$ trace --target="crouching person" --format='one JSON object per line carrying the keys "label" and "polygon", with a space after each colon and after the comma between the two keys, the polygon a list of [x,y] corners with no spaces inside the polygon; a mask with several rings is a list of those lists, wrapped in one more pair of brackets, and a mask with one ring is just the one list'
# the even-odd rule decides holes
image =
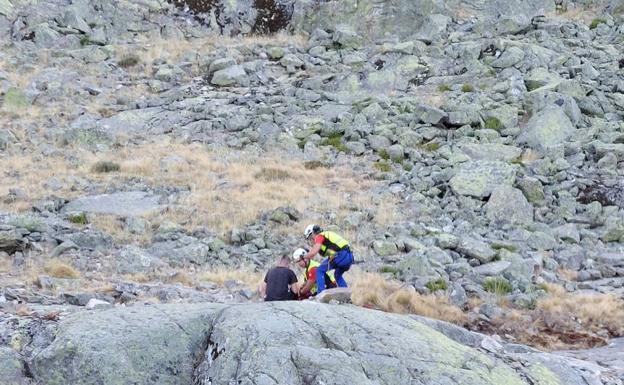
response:
{"label": "crouching person", "polygon": [[[317,294],[317,270],[320,265],[318,261],[305,259],[304,257],[309,251],[303,248],[299,248],[293,252],[292,258],[294,263],[304,270],[303,284],[299,291],[299,299],[301,300],[306,299]],[[323,274],[326,287],[331,288],[336,287],[336,283],[333,277],[333,272]]]}
{"label": "crouching person", "polygon": [[283,256],[279,261],[277,266],[269,270],[265,276],[264,280],[259,289],[261,297],[266,301],[277,301],[296,300],[300,288],[295,274],[290,268],[290,258],[287,256]]}

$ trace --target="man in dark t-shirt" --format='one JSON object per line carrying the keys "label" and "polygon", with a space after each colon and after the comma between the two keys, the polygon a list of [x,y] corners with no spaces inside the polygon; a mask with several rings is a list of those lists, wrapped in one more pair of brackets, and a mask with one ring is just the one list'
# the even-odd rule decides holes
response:
{"label": "man in dark t-shirt", "polygon": [[289,268],[290,262],[290,258],[287,256],[283,256],[280,260],[277,266],[268,271],[260,288],[261,296],[267,301],[275,301],[296,300],[299,287],[295,273]]}

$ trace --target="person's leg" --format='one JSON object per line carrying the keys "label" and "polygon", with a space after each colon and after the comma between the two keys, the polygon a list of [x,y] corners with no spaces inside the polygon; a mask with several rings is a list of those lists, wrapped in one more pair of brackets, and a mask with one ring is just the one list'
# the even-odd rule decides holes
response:
{"label": "person's leg", "polygon": [[338,287],[348,287],[346,282],[342,276],[345,271],[340,266],[336,266],[335,270],[334,271],[334,276]]}
{"label": "person's leg", "polygon": [[334,274],[335,279],[338,287],[349,287],[343,277],[344,273],[349,270],[353,260],[351,253],[348,249],[339,251],[332,263],[335,267]]}
{"label": "person's leg", "polygon": [[316,274],[317,290],[317,294],[320,294],[324,289],[325,291],[325,281],[324,277],[326,272],[330,269],[329,264],[329,259],[325,258],[317,268]]}

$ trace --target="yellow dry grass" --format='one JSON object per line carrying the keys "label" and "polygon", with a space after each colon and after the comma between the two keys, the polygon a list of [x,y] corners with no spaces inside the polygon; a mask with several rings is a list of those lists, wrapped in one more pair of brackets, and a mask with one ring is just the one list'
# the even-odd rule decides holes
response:
{"label": "yellow dry grass", "polygon": [[580,22],[584,24],[588,24],[594,19],[598,17],[604,10],[604,6],[593,5],[589,6],[584,6],[580,5],[582,6],[571,7],[561,11],[557,11],[552,13],[548,13],[545,15],[549,18],[561,20],[568,20],[573,21]]}
{"label": "yellow dry grass", "polygon": [[59,278],[78,278],[80,275],[72,266],[60,260],[56,259],[53,259],[45,264],[44,269],[45,272],[52,277]]}
{"label": "yellow dry grass", "polygon": [[568,293],[565,289],[560,286],[549,284],[547,286],[549,295],[537,301],[536,310],[548,314],[550,319],[556,319],[563,323],[575,322],[583,326],[585,331],[596,332],[606,328],[612,336],[619,336],[624,335],[624,301],[614,295],[602,294],[584,294]]}
{"label": "yellow dry grass", "polygon": [[107,234],[111,235],[116,242],[123,243],[135,243],[141,245],[147,245],[151,239],[152,233],[149,227],[144,234],[132,234],[127,231],[121,218],[113,215],[98,214],[90,216],[90,224],[95,228]]}
{"label": "yellow dry grass", "polygon": [[7,254],[1,253],[0,256],[0,273],[6,273],[10,271],[12,266],[11,259]]}
{"label": "yellow dry grass", "polygon": [[463,325],[468,320],[462,311],[448,302],[447,298],[434,295],[421,295],[397,281],[387,280],[378,274],[362,272],[357,270],[350,274],[348,281],[353,292],[351,301],[356,305],[373,308],[389,312],[405,314],[415,314]]}
{"label": "yellow dry grass", "polygon": [[194,286],[194,281],[192,277],[187,273],[183,271],[179,271],[172,274],[167,277],[166,282],[171,283],[178,283],[185,286],[190,287]]}
{"label": "yellow dry grass", "polygon": [[214,283],[221,286],[224,286],[226,281],[232,280],[241,282],[246,286],[251,289],[257,288],[263,279],[262,273],[254,271],[250,268],[243,268],[235,270],[219,267],[221,268],[214,269],[200,273],[198,277],[199,281],[205,281]]}
{"label": "yellow dry grass", "polygon": [[[124,148],[98,154],[74,147],[72,153],[79,161],[78,165],[61,155],[45,157],[36,154],[18,153],[6,156],[0,164],[0,173],[7,176],[0,188],[0,196],[5,196],[10,188],[20,188],[29,193],[29,200],[23,203],[24,208],[50,194],[45,182],[51,178],[57,178],[64,185],[56,194],[70,199],[84,194],[74,187],[74,177],[81,177],[105,186],[118,184],[129,178],[139,178],[153,186],[174,186],[188,189],[188,193],[177,206],[170,206],[168,210],[150,215],[153,224],[168,219],[189,228],[204,225],[224,235],[233,228],[241,226],[255,220],[260,213],[282,206],[292,206],[301,211],[309,210],[313,212],[309,220],[321,219],[323,214],[329,211],[340,213],[346,210],[341,200],[335,197],[348,196],[354,203],[350,209],[368,209],[372,205],[367,191],[378,182],[364,179],[348,170],[324,168],[312,170],[306,169],[303,162],[284,160],[277,154],[254,155],[241,152],[216,152],[207,150],[199,144],[186,145],[169,143],[158,143]],[[121,222],[111,216],[95,216],[92,225],[125,240]],[[97,162],[113,159],[121,165],[121,171],[114,173],[93,173],[90,166]],[[382,201],[376,220],[385,225],[395,220],[391,201]],[[2,204],[2,209],[12,212],[16,211],[15,204]],[[168,157],[181,160],[166,164],[160,161]]]}
{"label": "yellow dry grass", "polygon": [[494,321],[489,331],[512,335],[519,342],[547,350],[588,348],[603,344],[611,337],[616,337],[624,335],[624,301],[613,295],[599,294],[570,293],[560,286],[552,284],[543,285],[549,294],[537,300],[534,310],[515,310],[507,311],[503,317]]}

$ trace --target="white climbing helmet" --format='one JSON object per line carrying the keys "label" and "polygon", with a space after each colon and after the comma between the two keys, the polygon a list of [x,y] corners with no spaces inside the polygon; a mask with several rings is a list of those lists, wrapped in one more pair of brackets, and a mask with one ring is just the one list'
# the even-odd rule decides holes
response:
{"label": "white climbing helmet", "polygon": [[305,238],[308,239],[313,233],[317,233],[320,232],[320,228],[319,226],[314,224],[310,224],[305,228],[304,233]]}
{"label": "white climbing helmet", "polygon": [[307,250],[303,248],[298,248],[293,252],[292,257],[293,262],[297,263],[298,262],[307,254]]}

